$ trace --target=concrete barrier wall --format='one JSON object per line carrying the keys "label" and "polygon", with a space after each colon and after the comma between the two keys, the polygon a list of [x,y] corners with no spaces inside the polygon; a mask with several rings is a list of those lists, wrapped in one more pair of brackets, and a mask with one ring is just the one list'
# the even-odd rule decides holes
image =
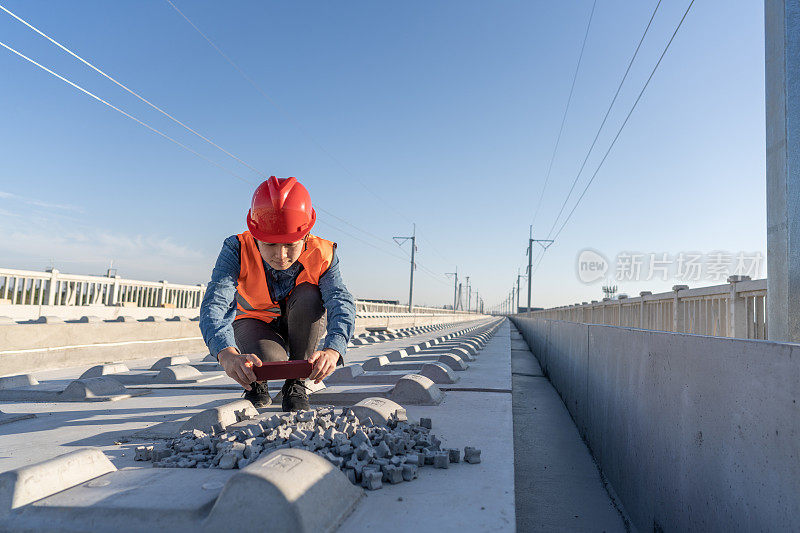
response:
{"label": "concrete barrier wall", "polygon": [[800,345],[751,340],[700,336],[519,317],[512,317],[557,390],[636,527],[643,530],[686,531],[787,531],[800,529]]}
{"label": "concrete barrier wall", "polygon": [[13,321],[20,321],[35,320],[42,316],[53,316],[65,320],[77,320],[84,316],[91,316],[106,320],[113,320],[120,316],[128,316],[138,319],[144,319],[150,316],[162,318],[171,318],[179,316],[191,319],[199,315],[199,308],[179,308],[141,307],[125,305],[116,306],[96,305],[75,306],[55,305],[51,306],[45,305],[13,305],[0,303],[0,318],[9,319]]}
{"label": "concrete barrier wall", "polygon": [[[184,321],[128,322],[103,322],[24,324],[0,324],[0,376],[89,364],[197,353],[207,350],[198,326],[198,321]],[[383,326],[396,329],[418,326],[480,320],[487,316],[471,314],[455,314],[442,316],[406,315],[356,318],[356,333],[364,332],[366,327],[376,327]]]}
{"label": "concrete barrier wall", "polygon": [[198,353],[206,349],[196,321],[168,322],[135,322],[108,322],[0,325],[0,375],[23,373],[87,364],[94,364],[131,359]]}

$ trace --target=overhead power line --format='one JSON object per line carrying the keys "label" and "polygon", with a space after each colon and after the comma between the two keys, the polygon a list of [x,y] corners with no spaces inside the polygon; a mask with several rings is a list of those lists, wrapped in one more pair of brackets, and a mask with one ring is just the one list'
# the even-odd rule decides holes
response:
{"label": "overhead power line", "polygon": [[364,189],[399,216],[411,223],[407,216],[397,209],[381,196],[375,192],[365,183],[355,175],[336,157],[307,132],[295,117],[281,106],[250,76],[208,36],[182,11],[170,0],[165,0],[201,37],[255,89],[259,93],[300,131],[305,137],[338,166],[351,178],[361,185]]}
{"label": "overhead power line", "polygon": [[[97,101],[105,105],[169,141],[222,170],[239,180],[250,185],[255,185],[256,183],[246,178],[218,163],[152,126],[109,102],[43,65],[1,41],[0,46],[4,48],[18,56]],[[356,239],[365,244],[379,250],[400,260],[405,261],[403,257],[386,251],[386,250],[342,230],[334,225],[327,223],[337,230]],[[316,206],[319,211],[331,214],[320,206]],[[333,215],[333,217],[346,222],[339,217]],[[437,279],[441,283],[447,285],[444,281]]]}
{"label": "overhead power line", "polygon": [[661,63],[688,14],[695,1],[691,0],[686,10],[655,65],[617,132],[597,167],[581,193],[572,209],[553,237],[555,240],[558,236],[566,225],[580,203],[586,192],[602,167],[605,161],[625,127],[657,70]]}
{"label": "overhead power line", "polygon": [[[99,74],[185,129],[262,177],[266,177],[269,175],[262,171],[213,141],[208,137],[200,133],[109,74],[52,37],[0,4],[0,9],[36,33]],[[175,143],[210,162],[241,180],[252,183],[200,154],[169,136],[125,112],[94,94],[76,85],[50,70],[44,69],[52,74],[98,100],[113,108]],[[320,211],[365,234],[385,244],[386,240],[343,219],[319,206]],[[44,67],[15,50],[11,50],[40,67]],[[224,57],[229,60],[222,51],[206,38]],[[234,66],[245,76],[247,75],[231,61]],[[269,97],[265,92],[264,96]],[[190,24],[194,25],[187,19]]]}
{"label": "overhead power line", "polygon": [[584,52],[596,5],[596,0],[593,3],[583,39],[579,56],[573,76],[567,101],[562,118],[555,145],[549,163],[545,179],[531,224],[535,223],[551,173],[553,165],[560,142],[573,95],[577,77],[581,65]]}
{"label": "overhead power line", "polygon": [[318,219],[317,222],[330,227],[362,243],[378,250],[386,254],[387,255],[399,260],[404,261],[407,259],[398,254],[392,253],[384,249],[379,247],[372,243],[361,238],[346,231],[326,220]]}
{"label": "overhead power line", "polygon": [[615,93],[597,130],[596,134],[576,175],[571,185],[571,187],[558,212],[548,233],[549,238],[557,224],[579,179],[594,148],[605,124],[626,80],[628,75],[659,8],[661,0],[659,0],[654,9],[646,27],[628,64],[625,72],[619,83]]}
{"label": "overhead power line", "polygon": [[93,93],[62,76],[6,44],[0,41],[0,46],[6,49],[50,74],[96,100],[111,108],[155,133],[195,155],[201,158],[246,183],[252,183],[252,182],[205,156],[141,120],[126,112]]}
{"label": "overhead power line", "polygon": [[[249,75],[182,11],[178,8],[172,0],[165,0],[208,44],[261,95],[290,122],[313,144],[328,157],[350,177],[384,205],[408,222],[413,223],[409,218],[381,196],[374,191],[353,173],[346,166],[311,135],[290,112],[280,105]],[[449,262],[424,235],[420,235],[421,239],[427,243],[435,253],[441,257],[444,261]]]}
{"label": "overhead power line", "polygon": [[127,92],[190,132],[221,151],[246,167],[262,176],[267,177],[264,173],[224,148],[178,119],[113,77],[51,37],[43,32],[2,5],[0,5],[0,9],[65,52],[115,84]]}
{"label": "overhead power line", "polygon": [[[189,126],[109,74],[52,37],[0,4],[0,9],[68,54],[127,92],[146,104],[199,138],[216,148],[262,177],[267,177],[267,173],[260,170]],[[6,48],[80,90],[86,94],[109,106],[158,134],[199,156],[237,178],[248,183],[252,182],[233,172],[195,151],[182,143],[106,101],[98,96],[70,81],[8,46],[4,44]],[[367,235],[385,244],[386,240],[370,232],[352,224],[346,220],[318,206],[318,210]],[[223,55],[223,51],[217,50]]]}
{"label": "overhead power line", "polygon": [[[642,88],[623,121],[605,153],[591,177],[585,186],[573,207],[553,237],[556,240],[569,221],[585,195],[588,189],[596,177],[621,134],[649,84],[671,45],[674,39],[685,20],[695,0],[691,0],[683,15],[675,29]],[[534,272],[542,260],[543,253],[534,269]]]}

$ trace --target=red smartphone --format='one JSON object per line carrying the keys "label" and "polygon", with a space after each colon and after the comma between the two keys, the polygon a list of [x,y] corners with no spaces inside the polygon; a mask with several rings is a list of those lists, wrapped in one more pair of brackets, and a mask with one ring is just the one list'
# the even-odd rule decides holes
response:
{"label": "red smartphone", "polygon": [[303,379],[309,377],[312,371],[312,364],[305,360],[297,360],[293,361],[263,362],[261,367],[252,366],[252,368],[256,376],[257,381],[262,381],[280,379]]}

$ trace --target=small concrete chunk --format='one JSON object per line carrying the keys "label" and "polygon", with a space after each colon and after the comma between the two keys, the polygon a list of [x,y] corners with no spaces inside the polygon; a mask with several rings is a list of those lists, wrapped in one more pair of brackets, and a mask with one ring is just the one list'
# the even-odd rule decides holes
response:
{"label": "small concrete chunk", "polygon": [[154,447],[152,446],[138,446],[135,450],[135,454],[134,461],[148,461],[152,460],[152,454]]}
{"label": "small concrete chunk", "polygon": [[382,480],[387,482],[391,484],[397,484],[403,482],[403,477],[402,468],[398,467],[394,465],[388,465],[383,468],[383,475]]}
{"label": "small concrete chunk", "polygon": [[444,469],[449,468],[449,452],[436,452],[433,456],[433,464],[434,468]]}
{"label": "small concrete chunk", "polygon": [[392,455],[392,453],[389,447],[384,440],[374,449],[378,458],[384,458],[388,457]]}
{"label": "small concrete chunk", "polygon": [[418,474],[418,469],[417,465],[406,463],[402,464],[402,476],[405,481],[411,481],[417,478]]}
{"label": "small concrete chunk", "polygon": [[377,490],[382,488],[382,473],[378,471],[369,470],[362,473],[362,485],[365,489],[370,490]]}
{"label": "small concrete chunk", "polygon": [[236,466],[239,458],[236,454],[232,452],[228,452],[221,457],[219,461],[219,468],[224,469],[231,469]]}
{"label": "small concrete chunk", "polygon": [[481,462],[481,450],[473,447],[464,447],[464,461],[471,464],[477,464]]}

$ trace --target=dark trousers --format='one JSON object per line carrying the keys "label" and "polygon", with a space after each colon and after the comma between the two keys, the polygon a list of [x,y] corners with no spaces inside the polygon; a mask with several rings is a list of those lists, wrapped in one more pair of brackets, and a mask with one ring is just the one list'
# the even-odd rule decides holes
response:
{"label": "dark trousers", "polygon": [[237,347],[242,354],[253,353],[263,361],[279,361],[308,359],[316,350],[325,329],[325,311],[318,286],[304,283],[293,289],[290,295],[281,303],[281,316],[269,323],[257,319],[249,318],[234,320],[234,335]]}

